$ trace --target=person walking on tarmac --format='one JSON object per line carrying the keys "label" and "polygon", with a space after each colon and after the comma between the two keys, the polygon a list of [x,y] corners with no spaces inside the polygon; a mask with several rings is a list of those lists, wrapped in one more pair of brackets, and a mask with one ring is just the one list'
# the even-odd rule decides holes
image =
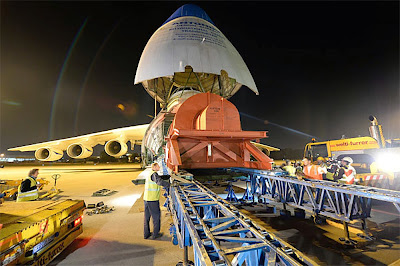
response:
{"label": "person walking on tarmac", "polygon": [[351,157],[344,157],[341,161],[341,165],[337,172],[335,173],[334,178],[336,180],[341,183],[352,184],[354,183],[356,174],[356,171],[353,166],[350,165],[354,162],[353,161]]}
{"label": "person walking on tarmac", "polygon": [[38,184],[36,180],[39,173],[39,169],[31,169],[28,174],[28,177],[19,185],[18,189],[17,202],[30,201],[36,200],[39,197],[38,190],[37,186]]}
{"label": "person walking on tarmac", "polygon": [[[151,235],[153,240],[159,238],[164,234],[159,232],[160,230],[160,215],[161,215],[159,203],[161,186],[168,188],[170,186],[169,182],[163,180],[157,173],[160,169],[159,163],[153,163],[151,169],[152,167],[152,174],[147,177],[145,183],[145,187],[143,199],[144,199],[144,207],[145,211],[144,216],[144,239],[148,239]],[[153,223],[153,235],[150,231],[149,225],[150,217],[152,217]]]}

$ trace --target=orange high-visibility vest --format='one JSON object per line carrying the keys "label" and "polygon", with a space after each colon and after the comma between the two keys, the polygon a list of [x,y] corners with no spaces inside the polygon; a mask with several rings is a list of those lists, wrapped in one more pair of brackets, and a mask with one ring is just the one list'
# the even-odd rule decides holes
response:
{"label": "orange high-visibility vest", "polygon": [[306,176],[307,178],[319,180],[323,180],[322,174],[318,171],[319,166],[317,165],[309,165],[304,167],[303,172]]}
{"label": "orange high-visibility vest", "polygon": [[352,166],[348,166],[347,170],[346,167],[344,170],[345,172],[343,176],[343,179],[345,179],[347,184],[353,184],[355,179],[356,172],[354,168]]}

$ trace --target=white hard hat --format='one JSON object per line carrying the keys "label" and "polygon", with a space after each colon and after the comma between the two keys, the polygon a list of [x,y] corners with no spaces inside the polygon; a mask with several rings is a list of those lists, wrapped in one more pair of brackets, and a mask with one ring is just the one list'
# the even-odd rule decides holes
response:
{"label": "white hard hat", "polygon": [[342,159],[342,160],[348,162],[350,164],[354,163],[353,162],[353,159],[350,157],[345,157],[343,158]]}

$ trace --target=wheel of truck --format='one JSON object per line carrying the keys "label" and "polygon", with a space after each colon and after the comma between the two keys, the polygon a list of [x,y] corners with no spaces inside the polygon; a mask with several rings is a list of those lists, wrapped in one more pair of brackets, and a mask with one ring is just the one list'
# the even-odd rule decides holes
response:
{"label": "wheel of truck", "polygon": [[16,200],[18,195],[18,192],[15,192],[12,196],[12,198],[11,196],[12,200]]}

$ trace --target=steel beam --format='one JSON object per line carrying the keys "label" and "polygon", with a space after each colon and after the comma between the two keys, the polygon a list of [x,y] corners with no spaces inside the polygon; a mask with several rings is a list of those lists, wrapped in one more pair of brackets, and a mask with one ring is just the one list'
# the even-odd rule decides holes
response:
{"label": "steel beam", "polygon": [[173,217],[174,224],[176,236],[180,247],[183,248],[193,246],[194,265],[243,265],[243,262],[247,265],[317,265],[313,261],[305,256],[290,245],[272,234],[243,214],[235,207],[196,181],[184,182],[174,181],[170,191],[169,208]]}
{"label": "steel beam", "polygon": [[315,180],[310,181],[302,180],[287,176],[283,176],[283,172],[276,172],[272,171],[243,168],[230,168],[231,171],[247,174],[250,182],[254,187],[251,191],[256,191],[259,197],[266,198],[271,201],[280,202],[287,205],[313,213],[315,215],[320,215],[347,222],[358,219],[362,220],[370,216],[372,204],[372,200],[384,201],[392,203],[400,213],[400,192],[391,190],[355,185],[340,184],[335,182]]}

